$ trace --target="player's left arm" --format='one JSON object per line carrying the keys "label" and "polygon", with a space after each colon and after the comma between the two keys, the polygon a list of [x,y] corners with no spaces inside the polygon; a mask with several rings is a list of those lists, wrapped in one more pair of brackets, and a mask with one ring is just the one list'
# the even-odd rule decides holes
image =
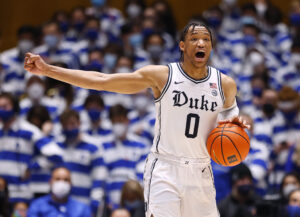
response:
{"label": "player's left arm", "polygon": [[222,111],[219,114],[219,123],[227,123],[231,122],[239,125],[244,128],[248,128],[249,130],[250,125],[243,118],[239,116],[239,109],[236,102],[237,88],[235,81],[230,77],[226,75],[222,74],[221,75],[221,82],[225,100],[224,102]]}

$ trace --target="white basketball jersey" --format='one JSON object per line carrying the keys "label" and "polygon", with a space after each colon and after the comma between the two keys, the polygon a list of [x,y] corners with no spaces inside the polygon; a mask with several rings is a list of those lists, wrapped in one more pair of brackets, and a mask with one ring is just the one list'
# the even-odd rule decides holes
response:
{"label": "white basketball jersey", "polygon": [[179,63],[172,63],[168,65],[169,69],[169,77],[160,97],[155,100],[156,113],[155,134],[151,151],[157,153],[179,157],[198,158],[208,158],[209,156],[206,147],[206,142],[209,132],[216,126],[217,116],[223,106],[224,101],[224,97],[221,85],[221,76],[219,71],[212,67],[207,66],[208,72],[206,77],[200,80],[196,80],[192,78],[184,71]]}

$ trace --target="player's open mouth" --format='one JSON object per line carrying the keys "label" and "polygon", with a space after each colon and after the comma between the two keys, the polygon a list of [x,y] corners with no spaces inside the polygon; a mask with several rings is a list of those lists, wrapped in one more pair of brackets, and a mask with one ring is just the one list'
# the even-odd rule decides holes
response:
{"label": "player's open mouth", "polygon": [[199,60],[204,58],[205,56],[205,52],[201,51],[198,51],[195,55],[195,57]]}

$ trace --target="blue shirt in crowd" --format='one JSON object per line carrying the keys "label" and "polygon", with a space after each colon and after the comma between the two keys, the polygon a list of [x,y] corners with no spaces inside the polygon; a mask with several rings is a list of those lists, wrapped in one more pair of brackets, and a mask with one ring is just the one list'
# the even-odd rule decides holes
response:
{"label": "blue shirt in crowd", "polygon": [[47,195],[45,196],[34,200],[29,208],[27,215],[29,217],[41,217],[39,216],[48,217],[91,217],[91,212],[89,206],[82,203],[70,197],[66,203],[58,203],[54,201],[51,197],[51,195]]}

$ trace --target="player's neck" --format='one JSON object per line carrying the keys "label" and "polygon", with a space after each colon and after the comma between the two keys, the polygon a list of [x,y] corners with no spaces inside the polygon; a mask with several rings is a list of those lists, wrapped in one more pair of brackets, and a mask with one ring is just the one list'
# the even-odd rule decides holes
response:
{"label": "player's neck", "polygon": [[180,63],[184,71],[192,78],[196,80],[198,80],[202,79],[206,77],[208,72],[207,71],[207,66],[205,65],[202,67],[196,67],[192,64],[188,63],[184,61]]}

